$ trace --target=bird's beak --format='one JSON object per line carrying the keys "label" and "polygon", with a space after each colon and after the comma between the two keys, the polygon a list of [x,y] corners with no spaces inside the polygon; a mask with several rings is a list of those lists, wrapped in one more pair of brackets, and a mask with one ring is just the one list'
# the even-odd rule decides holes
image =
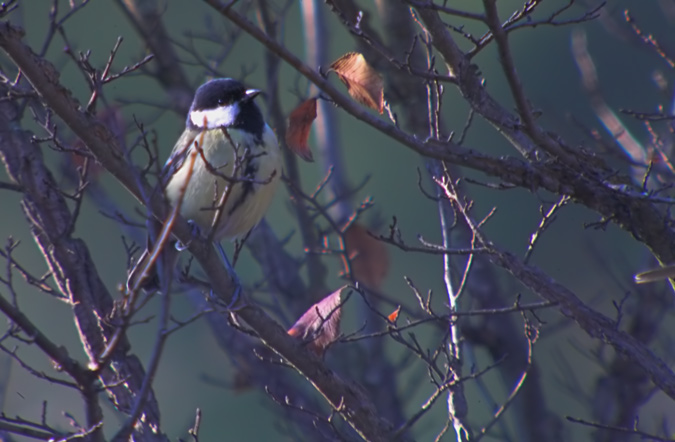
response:
{"label": "bird's beak", "polygon": [[261,93],[261,91],[256,89],[247,89],[245,93],[245,101],[247,101],[251,100]]}

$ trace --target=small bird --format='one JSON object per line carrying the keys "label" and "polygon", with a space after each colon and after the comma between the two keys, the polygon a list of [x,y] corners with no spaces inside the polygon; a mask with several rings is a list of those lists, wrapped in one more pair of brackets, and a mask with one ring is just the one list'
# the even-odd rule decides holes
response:
{"label": "small bird", "polygon": [[[163,169],[160,179],[167,200],[173,207],[181,200],[180,215],[193,223],[202,234],[209,234],[213,228],[213,239],[217,242],[224,238],[235,239],[244,236],[259,223],[270,205],[281,178],[282,158],[277,139],[274,133],[266,123],[254,99],[261,91],[247,88],[241,82],[228,78],[221,78],[208,81],[197,89],[187,117],[185,130],[176,143]],[[129,275],[127,287],[132,288],[150,256],[147,248]],[[155,288],[158,284],[156,276],[148,276],[142,288]],[[165,260],[174,267],[177,254],[175,258]],[[189,159],[196,149],[197,153],[193,162]],[[212,224],[219,215],[217,224]],[[227,192],[223,203],[223,194]]]}
{"label": "small bird", "polygon": [[671,264],[665,266],[639,273],[634,276],[635,282],[639,284],[646,283],[656,282],[664,280],[671,278],[675,278],[675,265]]}

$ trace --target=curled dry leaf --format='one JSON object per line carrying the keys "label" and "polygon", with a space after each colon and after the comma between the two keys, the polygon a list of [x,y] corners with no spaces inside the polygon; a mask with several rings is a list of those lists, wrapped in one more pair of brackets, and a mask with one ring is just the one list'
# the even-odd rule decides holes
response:
{"label": "curled dry leaf", "polygon": [[290,150],[308,162],[313,161],[312,153],[309,147],[308,142],[311,126],[317,115],[317,98],[311,98],[300,103],[290,114],[288,120],[288,127],[286,133],[286,142]]}
{"label": "curled dry leaf", "polygon": [[401,306],[399,305],[396,310],[386,317],[392,323],[396,323],[397,320],[399,316],[401,308]]}
{"label": "curled dry leaf", "polygon": [[335,61],[329,67],[336,72],[340,79],[347,87],[350,96],[359,102],[377,111],[382,115],[384,106],[383,91],[383,80],[379,73],[372,68],[367,62],[361,53],[351,52],[344,55]]}
{"label": "curled dry leaf", "polygon": [[389,258],[385,244],[371,236],[365,227],[359,223],[355,222],[348,229],[345,233],[346,250],[351,262],[351,269],[353,278],[371,289],[379,289],[387,274],[389,269]]}
{"label": "curled dry leaf", "polygon": [[341,313],[342,292],[345,290],[346,286],[344,286],[327,296],[307,310],[287,332],[291,336],[298,338],[307,343],[308,347],[318,355],[323,354],[328,346],[335,341],[339,333],[339,329]]}

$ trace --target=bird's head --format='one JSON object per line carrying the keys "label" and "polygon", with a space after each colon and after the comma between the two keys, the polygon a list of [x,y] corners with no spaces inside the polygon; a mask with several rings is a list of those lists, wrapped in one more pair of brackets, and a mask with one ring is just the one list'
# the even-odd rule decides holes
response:
{"label": "bird's head", "polygon": [[208,81],[197,89],[187,119],[187,126],[199,129],[231,128],[230,127],[246,129],[250,132],[256,132],[262,121],[262,117],[258,108],[252,100],[261,92],[256,89],[247,89],[243,84],[236,80],[228,78],[221,78]]}

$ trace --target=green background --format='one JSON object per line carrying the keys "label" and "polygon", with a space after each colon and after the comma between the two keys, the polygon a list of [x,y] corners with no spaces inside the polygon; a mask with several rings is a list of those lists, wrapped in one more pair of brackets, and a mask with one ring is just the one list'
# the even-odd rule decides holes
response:
{"label": "green background", "polygon": [[[571,54],[571,34],[576,28],[587,32],[589,50],[594,58],[603,94],[611,107],[655,112],[657,103],[668,103],[651,79],[656,69],[672,80],[672,71],[650,51],[611,35],[597,21],[565,27],[540,27],[516,32],[510,39],[522,82],[535,107],[542,110],[541,125],[560,134],[571,144],[591,144],[571,119],[603,131],[589,104]],[[256,390],[239,394],[203,382],[203,375],[231,383],[229,359],[219,350],[204,321],[199,321],[169,339],[154,385],[162,414],[163,430],[174,439],[185,436],[197,406],[203,410],[202,440],[230,440],[279,440],[275,425],[277,406]],[[597,214],[573,205],[563,210],[536,250],[533,262],[606,315],[614,315],[612,300],[621,300],[634,272],[648,265],[647,254],[628,234],[609,224],[604,231],[584,229],[583,224],[600,220]],[[382,232],[395,215],[409,244],[420,234],[430,241],[440,242],[437,207],[419,192],[417,168],[425,169],[418,155],[342,112],[338,112],[341,149],[352,185],[372,177],[355,201],[371,196],[377,205],[365,218],[380,221]],[[536,349],[549,406],[560,415],[587,416],[588,402],[565,389],[569,374],[561,360],[584,376],[576,379],[582,391],[592,391],[594,378],[602,371],[585,353],[599,344],[572,325],[542,339]],[[73,49],[91,52],[91,64],[102,68],[118,35],[125,38],[113,68],[117,69],[144,56],[144,44],[113,2],[94,1],[68,21],[65,28]],[[498,210],[484,230],[496,244],[521,256],[539,221],[539,200],[526,190],[495,191],[479,186],[466,187],[475,204],[474,216],[479,219],[496,206]],[[63,410],[81,418],[81,401],[76,392],[40,381],[14,364],[2,411],[29,419],[39,419],[43,400],[48,400],[48,421],[60,428],[69,428]],[[75,234],[86,240],[100,273],[111,290],[125,279],[125,255],[119,226],[86,201]],[[18,283],[20,308],[56,342],[65,345],[71,354],[85,360],[68,306]],[[383,291],[411,305],[414,300],[402,277],[410,276],[423,291],[432,289],[443,304],[442,260],[437,257],[411,255],[389,248],[392,265]],[[172,37],[184,44],[193,41],[198,52],[206,56],[219,50],[215,45],[188,37],[208,26],[224,30],[223,19],[202,2],[166,2],[163,19]],[[16,194],[0,193],[2,212],[0,237],[11,236],[23,243],[14,256],[37,274],[47,270],[32,240]],[[132,115],[157,132],[164,159],[183,128],[184,117],[143,103],[120,107],[129,126],[128,139],[134,139]],[[242,35],[221,69],[226,75],[241,78],[242,69],[251,70],[246,83],[263,88],[264,60],[260,44]],[[111,105],[117,101],[166,104],[168,99],[152,78],[131,76],[107,85],[104,92]],[[652,2],[615,1],[604,9],[621,24],[623,7],[633,7],[642,27],[663,38],[672,36],[672,24]],[[25,2],[9,21],[21,18],[27,33],[25,41],[36,50],[42,46],[48,25],[47,2]],[[474,60],[487,80],[487,89],[508,108],[514,108],[494,48],[487,49]],[[90,95],[79,71],[63,52],[64,42],[57,35],[47,56],[61,71],[62,81],[84,103]],[[512,155],[515,151],[489,126],[477,117],[466,144],[489,154]],[[401,372],[401,390],[409,393],[406,412],[412,413],[433,390],[421,370]],[[287,194],[283,189],[266,217],[279,237],[285,237],[296,230]],[[301,57],[304,51],[299,5],[295,3],[282,29],[284,44]],[[452,86],[445,97],[444,118],[448,128],[461,131],[468,109]],[[329,13],[330,61],[355,48],[352,39]],[[130,333],[135,353],[147,362],[155,333],[154,322],[134,327]],[[675,418],[673,404],[658,393],[643,409],[642,424],[652,425],[663,415]],[[419,440],[431,440],[442,426],[446,414],[444,402],[414,428]],[[468,388],[469,410],[473,422],[486,422],[490,413],[481,394],[471,384]],[[292,90],[298,76],[284,65],[281,88],[286,113],[299,102]],[[137,203],[107,175],[100,181],[124,210],[131,210]],[[21,346],[19,355],[31,364],[52,374],[50,364],[36,348]],[[302,163],[301,170],[305,191],[311,191],[322,176],[320,165]],[[244,283],[252,283],[261,275],[246,255],[238,268]],[[193,311],[188,301],[176,296],[172,312],[185,320]],[[495,374],[486,376],[486,383],[498,400],[508,393]],[[353,306],[348,306],[342,331],[354,331],[359,325]],[[185,65],[191,82],[196,87],[205,80],[203,68]],[[626,116],[624,122],[642,142],[649,138],[643,127]],[[507,299],[524,289],[504,276],[502,286]],[[499,1],[502,18],[522,5],[516,1]],[[287,249],[298,257],[303,252],[296,234]],[[337,289],[338,260],[326,257]],[[61,156],[46,152],[55,172],[60,166]],[[569,440],[587,430],[567,424]],[[550,311],[541,315],[554,326],[562,317]],[[478,351],[476,363],[483,366],[489,359]],[[191,60],[186,51],[176,50],[182,60]],[[578,17],[582,8],[574,7],[569,15]],[[554,8],[568,2],[554,1],[547,7]],[[371,2],[362,2],[364,8],[373,9]],[[69,5],[59,2],[63,14]],[[393,355],[401,349],[392,345]],[[40,130],[29,121],[27,127]],[[472,171],[466,174],[484,179]]]}

